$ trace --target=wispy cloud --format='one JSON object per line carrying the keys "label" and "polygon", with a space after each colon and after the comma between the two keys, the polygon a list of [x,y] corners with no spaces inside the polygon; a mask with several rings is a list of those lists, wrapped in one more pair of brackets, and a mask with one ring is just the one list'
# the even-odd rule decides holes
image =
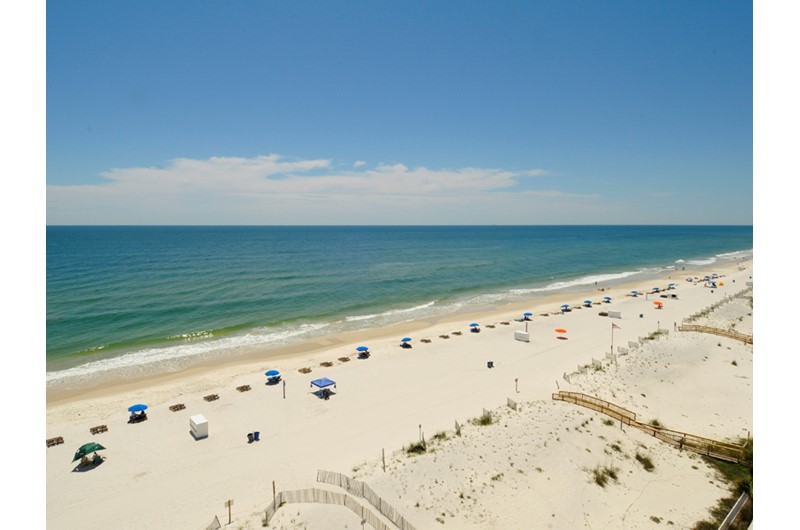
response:
{"label": "wispy cloud", "polygon": [[329,159],[291,160],[274,154],[252,158],[214,157],[204,160],[182,158],[173,160],[162,167],[116,168],[101,174],[107,181],[96,185],[48,186],[48,224],[334,224],[441,224],[542,222],[542,215],[555,214],[566,205],[580,203],[584,208],[598,201],[596,196],[570,194],[518,185],[547,173],[539,168],[516,171],[494,168],[467,167],[446,169],[410,168],[402,163],[380,164],[370,169],[361,161],[356,161],[351,169],[337,170]]}

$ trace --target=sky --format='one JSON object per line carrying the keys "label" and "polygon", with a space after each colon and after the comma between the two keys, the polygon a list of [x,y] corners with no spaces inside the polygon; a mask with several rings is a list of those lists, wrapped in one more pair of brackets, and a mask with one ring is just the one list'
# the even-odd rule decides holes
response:
{"label": "sky", "polygon": [[46,224],[296,225],[303,224],[753,224],[753,15],[751,2],[591,2],[355,1],[211,1],[129,2],[115,1],[47,2],[46,33]]}

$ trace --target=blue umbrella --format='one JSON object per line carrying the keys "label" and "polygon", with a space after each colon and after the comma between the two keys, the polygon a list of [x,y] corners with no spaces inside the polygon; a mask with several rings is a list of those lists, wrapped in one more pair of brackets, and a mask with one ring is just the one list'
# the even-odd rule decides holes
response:
{"label": "blue umbrella", "polygon": [[610,301],[611,299],[611,297],[610,296],[606,296],[605,298],[604,296],[604,300],[606,300]]}
{"label": "blue umbrella", "polygon": [[477,323],[472,323],[471,322],[470,327],[477,327],[480,325]]}
{"label": "blue umbrella", "polygon": [[271,377],[277,376],[279,375],[279,371],[277,370],[270,370],[266,372],[265,371],[265,375]]}
{"label": "blue umbrella", "polygon": [[584,303],[586,304],[590,304],[592,303],[591,300],[585,300]]}
{"label": "blue umbrella", "polygon": [[361,352],[368,351],[368,347],[364,346],[360,346],[356,348],[356,350]]}
{"label": "blue umbrella", "polygon": [[410,337],[408,337],[401,339],[401,342],[408,342],[412,340]]}
{"label": "blue umbrella", "polygon": [[531,316],[534,315],[530,312],[526,312],[522,315],[525,316]]}
{"label": "blue umbrella", "polygon": [[130,412],[140,412],[145,410],[149,407],[148,406],[144,404],[137,404],[128,408],[129,413]]}
{"label": "blue umbrella", "polygon": [[569,304],[564,304],[560,307],[564,308],[568,308],[569,306]]}

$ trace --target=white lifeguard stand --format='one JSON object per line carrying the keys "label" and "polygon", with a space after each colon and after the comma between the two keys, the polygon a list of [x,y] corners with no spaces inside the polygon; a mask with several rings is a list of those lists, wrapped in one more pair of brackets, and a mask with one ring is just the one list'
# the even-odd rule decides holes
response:
{"label": "white lifeguard stand", "polygon": [[206,418],[202,415],[198,415],[190,416],[190,431],[192,435],[195,439],[199,439],[203,438],[208,437],[208,422]]}

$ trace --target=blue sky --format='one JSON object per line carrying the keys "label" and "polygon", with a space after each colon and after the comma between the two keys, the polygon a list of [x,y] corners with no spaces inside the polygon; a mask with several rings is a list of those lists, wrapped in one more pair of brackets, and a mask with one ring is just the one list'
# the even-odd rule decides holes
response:
{"label": "blue sky", "polygon": [[47,3],[47,220],[48,224],[749,224],[753,221],[753,19],[751,2],[310,2],[306,1],[212,2],[86,2]]}

